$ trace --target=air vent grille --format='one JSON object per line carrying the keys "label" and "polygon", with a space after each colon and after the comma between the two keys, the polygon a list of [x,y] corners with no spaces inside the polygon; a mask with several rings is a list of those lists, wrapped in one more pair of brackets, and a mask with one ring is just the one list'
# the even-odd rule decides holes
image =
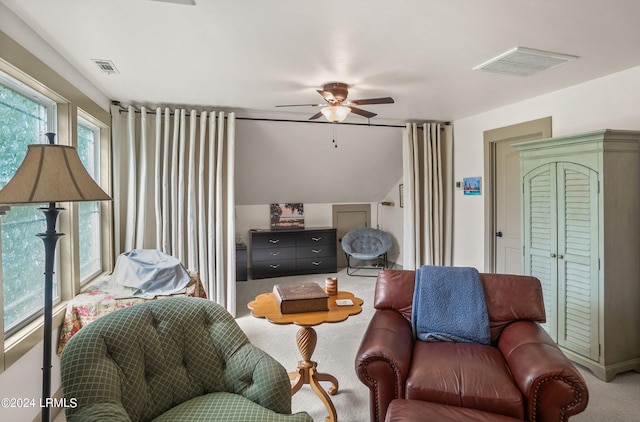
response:
{"label": "air vent grille", "polygon": [[112,74],[119,73],[119,72],[112,61],[108,60],[95,59],[91,59],[98,67],[101,71],[108,74]]}
{"label": "air vent grille", "polygon": [[567,55],[522,47],[516,47],[474,68],[474,70],[480,70],[497,73],[519,76],[529,76],[560,65],[577,58],[576,56]]}

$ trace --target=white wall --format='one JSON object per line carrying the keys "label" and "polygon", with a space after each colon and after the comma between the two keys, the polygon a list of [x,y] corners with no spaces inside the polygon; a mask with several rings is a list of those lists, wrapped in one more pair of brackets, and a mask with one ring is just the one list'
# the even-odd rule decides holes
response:
{"label": "white wall", "polygon": [[[454,180],[460,180],[464,177],[484,175],[483,158],[483,135],[484,131],[548,116],[552,116],[552,136],[559,136],[607,128],[614,129],[640,130],[640,66],[631,69],[525,101],[453,122],[454,134]],[[484,197],[463,196],[462,191],[456,190],[454,194],[454,265],[472,266],[480,269],[484,269]]]}
{"label": "white wall", "polygon": [[[43,342],[41,341],[16,362],[0,374],[0,398],[31,399],[35,400],[36,406],[31,406],[29,400],[29,406],[21,407],[0,407],[0,421],[29,421],[35,419],[40,412],[40,399],[42,395],[42,376]],[[61,385],[60,374],[60,361],[55,352],[57,348],[59,331],[56,327],[52,334],[52,348],[51,393],[55,394]]]}

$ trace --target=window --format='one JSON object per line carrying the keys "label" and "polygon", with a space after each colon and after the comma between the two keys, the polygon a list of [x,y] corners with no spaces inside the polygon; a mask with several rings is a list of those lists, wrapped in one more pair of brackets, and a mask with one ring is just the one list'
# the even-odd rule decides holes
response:
{"label": "window", "polygon": [[[1,219],[1,238],[3,290],[4,333],[8,335],[16,331],[42,313],[44,298],[44,288],[43,284],[44,262],[43,243],[35,234],[44,231],[45,224],[44,216],[37,206],[12,206]],[[7,184],[24,158],[29,144],[44,142],[44,133],[55,130],[55,103],[25,86],[0,73],[0,188]],[[57,286],[53,296],[55,301],[58,297]]]}
{"label": "window", "polygon": [[[99,201],[78,202],[79,247],[80,263],[80,278],[82,285],[102,271],[102,232],[101,209]],[[99,183],[99,148],[100,132],[98,127],[79,117],[79,123],[77,129],[78,143],[77,149],[80,158],[90,175]]]}

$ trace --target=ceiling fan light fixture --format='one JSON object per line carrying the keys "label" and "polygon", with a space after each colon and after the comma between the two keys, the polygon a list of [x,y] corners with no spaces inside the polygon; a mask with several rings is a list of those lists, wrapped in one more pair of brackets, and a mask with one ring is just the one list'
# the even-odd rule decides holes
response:
{"label": "ceiling fan light fixture", "polygon": [[344,121],[351,111],[350,107],[340,105],[338,106],[328,106],[324,107],[320,110],[326,119],[331,122],[336,123]]}

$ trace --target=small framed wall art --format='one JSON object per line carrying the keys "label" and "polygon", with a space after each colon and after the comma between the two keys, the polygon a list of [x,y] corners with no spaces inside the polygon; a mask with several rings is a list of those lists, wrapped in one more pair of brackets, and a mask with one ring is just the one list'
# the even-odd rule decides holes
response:
{"label": "small framed wall art", "polygon": [[472,177],[468,178],[463,178],[463,185],[464,195],[481,195],[481,177]]}
{"label": "small framed wall art", "polygon": [[272,203],[270,206],[270,215],[271,229],[275,230],[280,229],[287,229],[304,228],[304,208],[303,203]]}

